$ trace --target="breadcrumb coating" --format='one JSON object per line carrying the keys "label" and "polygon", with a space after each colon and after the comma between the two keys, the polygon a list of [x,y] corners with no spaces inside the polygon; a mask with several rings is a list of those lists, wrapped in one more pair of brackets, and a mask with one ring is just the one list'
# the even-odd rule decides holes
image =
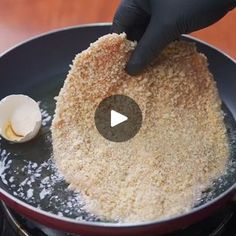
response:
{"label": "breadcrumb coating", "polygon": [[[198,53],[194,44],[181,41],[177,41],[170,44],[143,73],[137,76],[129,76],[124,70],[127,61],[136,44],[126,39],[125,33],[119,35],[115,34],[109,34],[100,38],[87,49],[76,56],[58,97],[52,127],[52,133],[54,156],[55,162],[68,183],[70,188],[81,193],[87,210],[105,220],[118,220],[122,222],[135,222],[155,220],[187,212],[194,206],[204,190],[225,171],[229,153],[229,147],[221,107],[221,103],[215,82],[207,67],[207,58],[202,54]],[[134,138],[122,143],[111,142],[103,138],[98,132],[95,126],[94,117],[96,108],[103,99],[114,94],[121,94],[129,96],[139,104],[143,114],[143,122],[140,131]]]}

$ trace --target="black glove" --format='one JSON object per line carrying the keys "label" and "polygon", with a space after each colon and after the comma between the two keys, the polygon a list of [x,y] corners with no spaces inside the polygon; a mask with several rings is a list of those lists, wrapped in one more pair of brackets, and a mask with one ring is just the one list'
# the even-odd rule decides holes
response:
{"label": "black glove", "polygon": [[117,33],[126,32],[129,39],[139,41],[137,46],[126,66],[126,70],[129,74],[134,75],[142,71],[151,61],[167,44],[176,39],[183,33],[189,33],[208,26],[219,20],[221,18],[230,10],[236,6],[236,0],[123,0],[115,15],[113,22],[112,31]]}

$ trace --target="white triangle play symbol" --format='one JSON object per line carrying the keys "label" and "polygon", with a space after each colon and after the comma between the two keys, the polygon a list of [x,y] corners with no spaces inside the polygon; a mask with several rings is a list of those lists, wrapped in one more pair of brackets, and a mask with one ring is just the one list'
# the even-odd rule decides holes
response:
{"label": "white triangle play symbol", "polygon": [[124,121],[128,120],[128,117],[123,115],[122,114],[117,112],[113,110],[111,110],[111,117],[110,121],[111,127],[113,127],[119,124],[124,122]]}

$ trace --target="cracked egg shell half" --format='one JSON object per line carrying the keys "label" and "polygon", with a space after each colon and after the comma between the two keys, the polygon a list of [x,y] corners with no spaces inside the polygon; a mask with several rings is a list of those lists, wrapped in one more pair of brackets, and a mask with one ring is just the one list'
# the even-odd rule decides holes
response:
{"label": "cracked egg shell half", "polygon": [[7,140],[16,143],[21,143],[26,142],[34,138],[38,133],[41,126],[42,117],[38,103],[28,96],[19,94],[14,95],[10,95],[4,98],[0,102],[0,135]]}

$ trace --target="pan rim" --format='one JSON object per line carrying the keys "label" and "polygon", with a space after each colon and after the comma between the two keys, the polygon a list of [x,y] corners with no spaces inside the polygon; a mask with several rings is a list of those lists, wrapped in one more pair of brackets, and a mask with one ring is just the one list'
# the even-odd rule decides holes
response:
{"label": "pan rim", "polygon": [[[33,212],[36,212],[41,215],[52,219],[57,220],[64,222],[73,224],[80,225],[95,227],[109,227],[114,228],[127,227],[143,227],[153,225],[166,223],[174,221],[185,217],[190,216],[195,213],[202,210],[207,207],[212,205],[222,198],[226,197],[229,193],[236,189],[236,182],[227,190],[215,198],[206,203],[202,205],[192,209],[188,212],[180,215],[176,215],[171,217],[162,218],[161,220],[155,220],[142,222],[122,223],[97,222],[93,222],[78,220],[63,216],[59,216],[55,214],[40,209],[24,202],[13,196],[4,190],[0,186],[0,199],[2,195],[11,201]],[[0,59],[15,49],[32,41],[35,40],[61,32],[81,28],[93,27],[102,26],[111,26],[111,23],[107,22],[103,22],[99,23],[83,24],[81,25],[71,26],[53,30],[35,36],[21,42],[16,45],[11,47],[7,50],[0,54]],[[202,44],[209,47],[225,56],[230,60],[236,65],[236,59],[227,54],[216,47],[193,36],[183,34],[183,38],[186,38]]]}

